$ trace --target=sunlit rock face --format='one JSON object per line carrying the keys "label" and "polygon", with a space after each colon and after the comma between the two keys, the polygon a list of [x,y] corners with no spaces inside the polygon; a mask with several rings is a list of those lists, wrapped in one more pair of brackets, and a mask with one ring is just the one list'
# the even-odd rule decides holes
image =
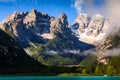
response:
{"label": "sunlit rock face", "polygon": [[65,33],[69,30],[71,29],[69,27],[68,29],[68,24],[67,17],[63,12],[57,19],[53,18],[51,19],[51,23],[50,27],[51,25],[50,30],[52,35],[54,35],[55,32],[59,32],[64,34]]}
{"label": "sunlit rock face", "polygon": [[30,12],[20,12],[22,13],[15,12],[7,17],[4,21],[4,22],[1,23],[0,27],[1,29],[6,31],[10,33],[15,37],[17,41],[21,43],[21,46],[25,47],[29,47],[30,43],[37,44],[42,42],[46,42],[45,41],[44,37],[40,36],[45,33],[49,33],[50,31],[50,16],[49,16],[45,13],[38,12],[37,10],[33,10]]}
{"label": "sunlit rock face", "polygon": [[96,45],[99,45],[97,44],[101,43],[101,39],[103,42],[103,39],[105,39],[108,28],[110,27],[112,23],[112,19],[110,18],[105,18],[104,16],[98,15],[94,15],[92,18],[86,14],[82,14],[78,15],[78,16],[72,26],[71,25],[72,30],[78,38],[82,41]]}

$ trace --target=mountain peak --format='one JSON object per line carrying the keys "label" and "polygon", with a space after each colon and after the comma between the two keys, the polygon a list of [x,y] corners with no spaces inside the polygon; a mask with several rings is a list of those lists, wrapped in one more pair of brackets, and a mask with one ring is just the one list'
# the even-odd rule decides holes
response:
{"label": "mountain peak", "polygon": [[15,15],[19,14],[18,13],[18,11],[16,11],[12,14]]}
{"label": "mountain peak", "polygon": [[37,12],[37,10],[33,9],[33,11],[32,9],[30,13],[29,11],[29,14],[26,16],[31,17],[31,19],[36,18]]}
{"label": "mountain peak", "polygon": [[37,13],[37,10],[36,9],[32,9],[31,12],[32,13]]}
{"label": "mountain peak", "polygon": [[62,23],[62,24],[67,23],[68,25],[67,15],[64,13],[60,14],[60,16],[58,17],[58,21]]}
{"label": "mountain peak", "polygon": [[92,19],[93,20],[104,20],[105,18],[105,17],[99,14],[95,15],[94,15]]}
{"label": "mountain peak", "polygon": [[53,36],[56,32],[58,32],[63,33],[67,31],[68,25],[67,15],[64,13],[60,14],[60,15],[57,19],[53,18],[51,20],[51,26],[50,30]]}
{"label": "mountain peak", "polygon": [[84,18],[88,17],[88,14],[78,14],[77,18],[79,19],[80,18]]}
{"label": "mountain peak", "polygon": [[71,28],[78,29],[79,27],[80,32],[84,32],[85,31],[83,29],[87,28],[90,20],[90,16],[89,18],[88,14],[79,14],[74,22],[72,26],[74,26]]}
{"label": "mountain peak", "polygon": [[14,13],[8,16],[5,20],[5,22],[7,22],[12,20],[16,20],[19,14],[16,10]]}
{"label": "mountain peak", "polygon": [[60,14],[59,18],[63,19],[67,19],[67,15],[65,13],[61,13],[63,14]]}

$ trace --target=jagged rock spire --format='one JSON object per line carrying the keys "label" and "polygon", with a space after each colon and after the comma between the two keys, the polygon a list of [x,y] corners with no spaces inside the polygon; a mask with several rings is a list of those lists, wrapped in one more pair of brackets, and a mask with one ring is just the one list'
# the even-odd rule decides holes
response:
{"label": "jagged rock spire", "polygon": [[32,13],[37,13],[37,10],[36,9],[32,9],[31,12]]}
{"label": "jagged rock spire", "polygon": [[60,14],[59,18],[62,19],[67,20],[67,15],[65,13],[61,13],[63,14]]}
{"label": "jagged rock spire", "polygon": [[53,34],[57,32],[63,33],[67,31],[68,26],[68,22],[67,17],[65,13],[62,13],[57,19],[53,18],[52,17],[50,32],[51,30],[51,34],[55,35]]}

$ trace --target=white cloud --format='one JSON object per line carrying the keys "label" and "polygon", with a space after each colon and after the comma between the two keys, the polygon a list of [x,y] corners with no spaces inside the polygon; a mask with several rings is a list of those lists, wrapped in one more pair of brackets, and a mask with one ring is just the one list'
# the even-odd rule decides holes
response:
{"label": "white cloud", "polygon": [[78,13],[83,13],[84,11],[83,10],[84,0],[75,0],[75,2],[73,6],[74,8],[75,6],[75,10],[76,9]]}
{"label": "white cloud", "polygon": [[107,36],[108,35],[114,34],[120,31],[120,0],[106,0],[107,1],[106,8],[106,9],[108,13],[107,14],[112,17],[114,21],[112,25],[108,30]]}
{"label": "white cloud", "polygon": [[[104,5],[99,6],[101,5],[97,6],[95,3],[95,0],[74,0],[74,4],[72,6],[77,10],[78,14],[85,13],[89,13],[89,15],[102,14],[106,13],[105,12],[105,10]],[[101,0],[101,3],[100,0],[98,1],[100,2],[97,2],[102,4],[102,2],[105,3],[103,2],[105,1]],[[97,1],[98,0],[96,0],[96,1]]]}
{"label": "white cloud", "polygon": [[120,56],[120,48],[114,48],[114,49],[103,51],[100,52],[94,55],[97,55],[97,57],[101,57],[102,58],[110,56]]}
{"label": "white cloud", "polygon": [[107,0],[107,7],[106,7],[111,16],[118,17],[120,17],[120,0]]}

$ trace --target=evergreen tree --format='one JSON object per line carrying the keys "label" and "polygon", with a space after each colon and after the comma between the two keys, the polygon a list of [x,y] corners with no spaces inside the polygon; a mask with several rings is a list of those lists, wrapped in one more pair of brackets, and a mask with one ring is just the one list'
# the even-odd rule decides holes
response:
{"label": "evergreen tree", "polygon": [[102,73],[100,66],[96,66],[95,72],[94,73],[98,75],[101,75]]}
{"label": "evergreen tree", "polygon": [[82,74],[87,74],[87,69],[83,69],[82,72]]}
{"label": "evergreen tree", "polygon": [[107,69],[106,70],[107,75],[110,75],[111,76],[116,74],[116,70],[112,65],[108,65]]}

